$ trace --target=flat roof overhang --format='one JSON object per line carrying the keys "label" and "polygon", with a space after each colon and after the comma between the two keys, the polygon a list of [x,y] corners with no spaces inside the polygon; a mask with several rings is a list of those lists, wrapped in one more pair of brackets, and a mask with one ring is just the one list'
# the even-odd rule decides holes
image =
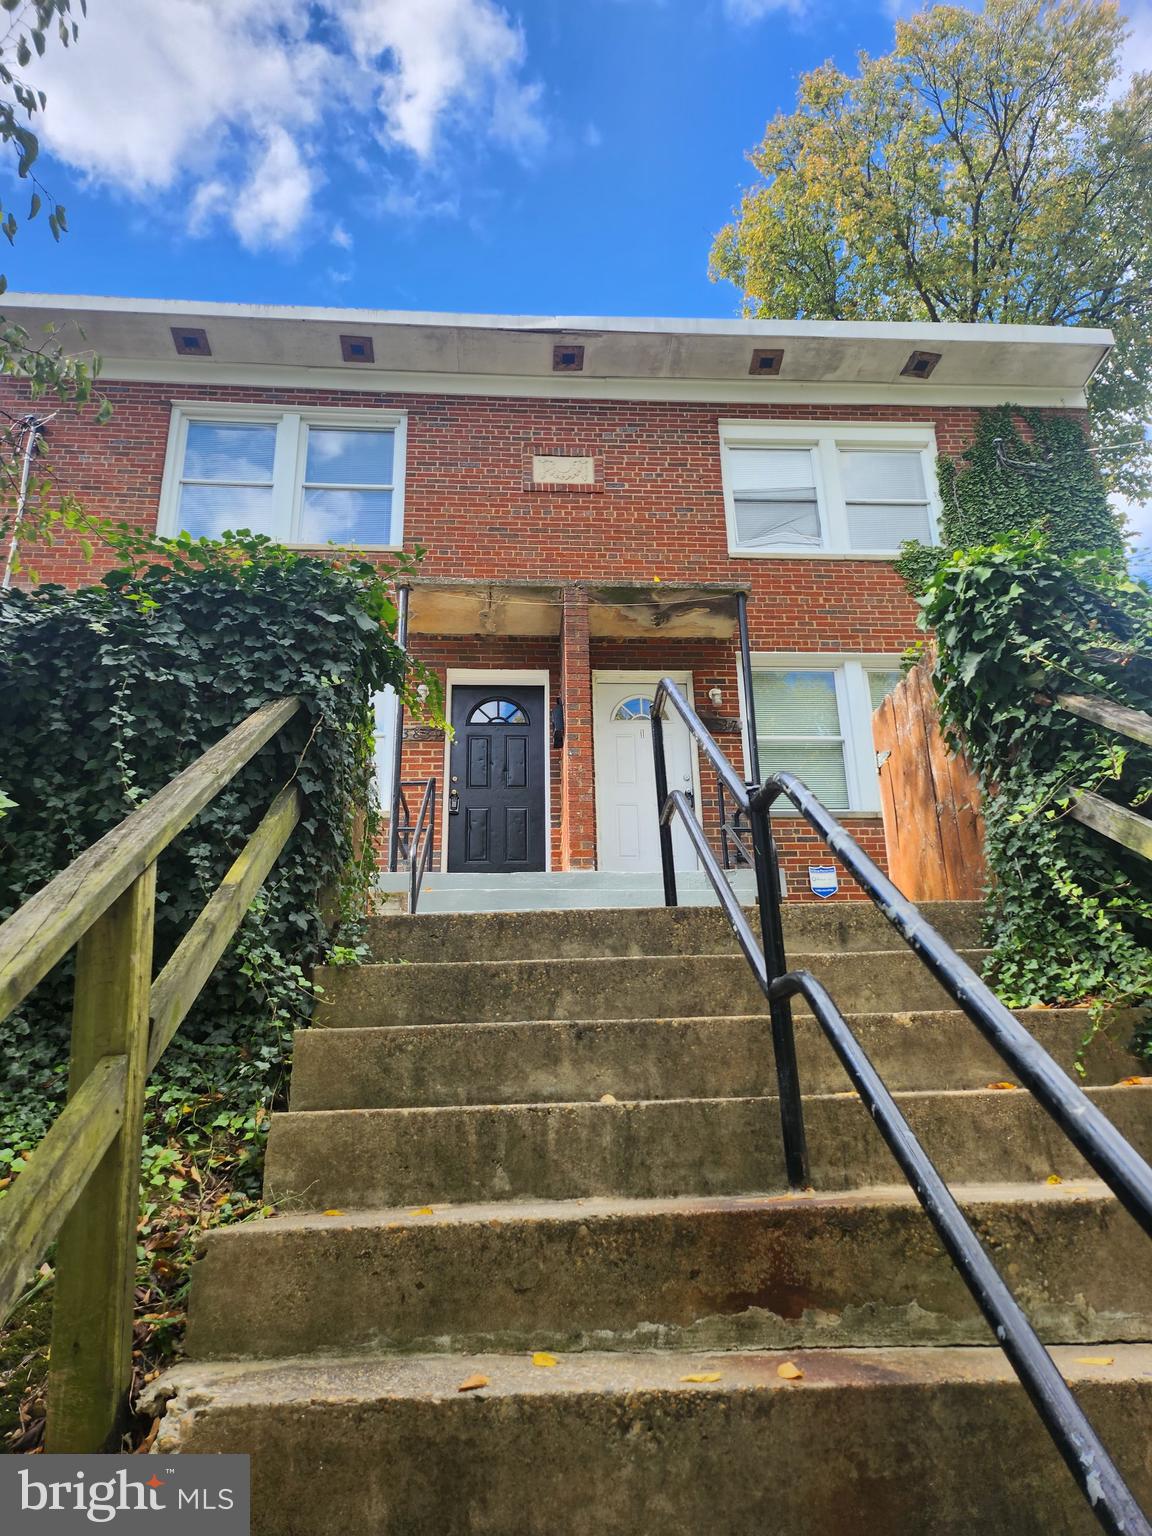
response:
{"label": "flat roof overhang", "polygon": [[[527,582],[415,578],[410,583],[409,634],[447,636],[560,637],[564,607],[564,586]],[[593,640],[656,639],[732,639],[737,633],[736,593],[749,590],[745,584],[686,585],[669,583],[617,584],[591,582],[579,584],[587,591],[590,636]]]}
{"label": "flat roof overhang", "polygon": [[[611,385],[729,381],[738,398],[782,398],[795,385],[889,386],[914,399],[956,388],[1080,392],[1111,349],[1112,334],[1100,329],[1019,325],[599,317],[552,315],[517,316],[245,305],[175,300],[6,293],[0,309],[35,333],[48,323],[62,328],[61,341],[70,351],[96,351],[105,361],[106,376],[228,381],[229,371],[306,369],[348,380],[349,389],[447,388],[446,380],[475,394],[478,381],[495,377],[523,381],[522,393],[611,394]],[[204,330],[211,356],[177,356],[172,327]],[[347,335],[370,338],[375,356],[371,363],[344,360],[340,338]],[[755,349],[783,351],[778,376],[749,377]],[[555,371],[553,349],[567,345],[584,347],[583,368],[577,372]],[[929,378],[908,378],[903,372],[913,350],[939,354]]]}

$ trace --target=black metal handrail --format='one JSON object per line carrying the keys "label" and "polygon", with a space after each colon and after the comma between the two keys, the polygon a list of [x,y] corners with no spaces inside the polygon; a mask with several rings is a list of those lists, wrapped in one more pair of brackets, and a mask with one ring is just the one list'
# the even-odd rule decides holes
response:
{"label": "black metal handrail", "polygon": [[[406,857],[409,876],[408,912],[411,916],[417,911],[423,880],[429,866],[435,841],[436,805],[436,779],[430,776],[423,784],[423,791],[415,822],[404,828]],[[420,781],[407,781],[409,787],[417,787]]]}
{"label": "black metal handrail", "polygon": [[[1109,1532],[1152,1536],[1150,1525],[1051,1358],[827,990],[807,972],[786,972],[777,864],[770,822],[771,805],[782,793],[791,801],[952,997],[973,1021],[1145,1229],[1152,1232],[1152,1170],[977,976],[866,855],[797,777],[780,772],[749,794],[674,682],[662,679],[652,709],[654,757],[666,905],[677,904],[671,822],[679,817],[769,1005],[779,1090],[786,1170],[790,1183],[807,1182],[807,1156],[790,999],[803,996],[980,1309],[1100,1524]],[[662,711],[671,703],[728,792],[749,817],[752,832],[762,949],[685,795],[668,793]]]}

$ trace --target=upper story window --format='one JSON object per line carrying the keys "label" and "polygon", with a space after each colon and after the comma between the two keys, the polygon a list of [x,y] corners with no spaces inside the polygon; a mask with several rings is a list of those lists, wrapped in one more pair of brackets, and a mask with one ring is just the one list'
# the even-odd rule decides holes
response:
{"label": "upper story window", "polygon": [[185,530],[194,537],[217,537],[225,530],[249,529],[288,544],[315,546],[333,542],[371,548],[395,548],[402,543],[404,419],[394,413],[355,410],[318,412],[279,411],[256,407],[177,407],[173,414],[158,531],[169,536]]}
{"label": "upper story window", "polygon": [[893,557],[904,540],[936,543],[935,444],[932,429],[877,426],[812,427],[782,423],[730,422],[721,425],[722,468],[730,553],[744,555],[823,553]]}

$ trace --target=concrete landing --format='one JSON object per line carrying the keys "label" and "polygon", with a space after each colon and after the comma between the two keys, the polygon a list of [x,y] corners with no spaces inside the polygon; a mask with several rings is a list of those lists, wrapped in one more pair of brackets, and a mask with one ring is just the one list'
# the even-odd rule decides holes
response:
{"label": "concrete landing", "polygon": [[[553,871],[528,874],[487,875],[429,872],[423,881],[419,902],[419,914],[480,913],[510,911],[582,910],[651,907],[664,903],[662,879],[660,873],[624,874],[602,871]],[[679,902],[685,907],[716,906],[716,895],[706,877],[698,871],[684,871],[677,875]],[[727,871],[729,883],[744,905],[755,901],[755,881],[751,869]],[[408,872],[381,872],[377,876],[377,887],[383,894],[401,898],[408,892]]]}

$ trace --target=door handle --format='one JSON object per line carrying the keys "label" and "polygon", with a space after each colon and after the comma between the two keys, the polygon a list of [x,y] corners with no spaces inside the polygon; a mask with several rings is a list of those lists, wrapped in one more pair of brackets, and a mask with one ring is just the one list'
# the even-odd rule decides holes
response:
{"label": "door handle", "polygon": [[459,814],[460,808],[460,798],[458,789],[454,787],[449,791],[448,804],[448,811],[449,815],[455,815]]}

